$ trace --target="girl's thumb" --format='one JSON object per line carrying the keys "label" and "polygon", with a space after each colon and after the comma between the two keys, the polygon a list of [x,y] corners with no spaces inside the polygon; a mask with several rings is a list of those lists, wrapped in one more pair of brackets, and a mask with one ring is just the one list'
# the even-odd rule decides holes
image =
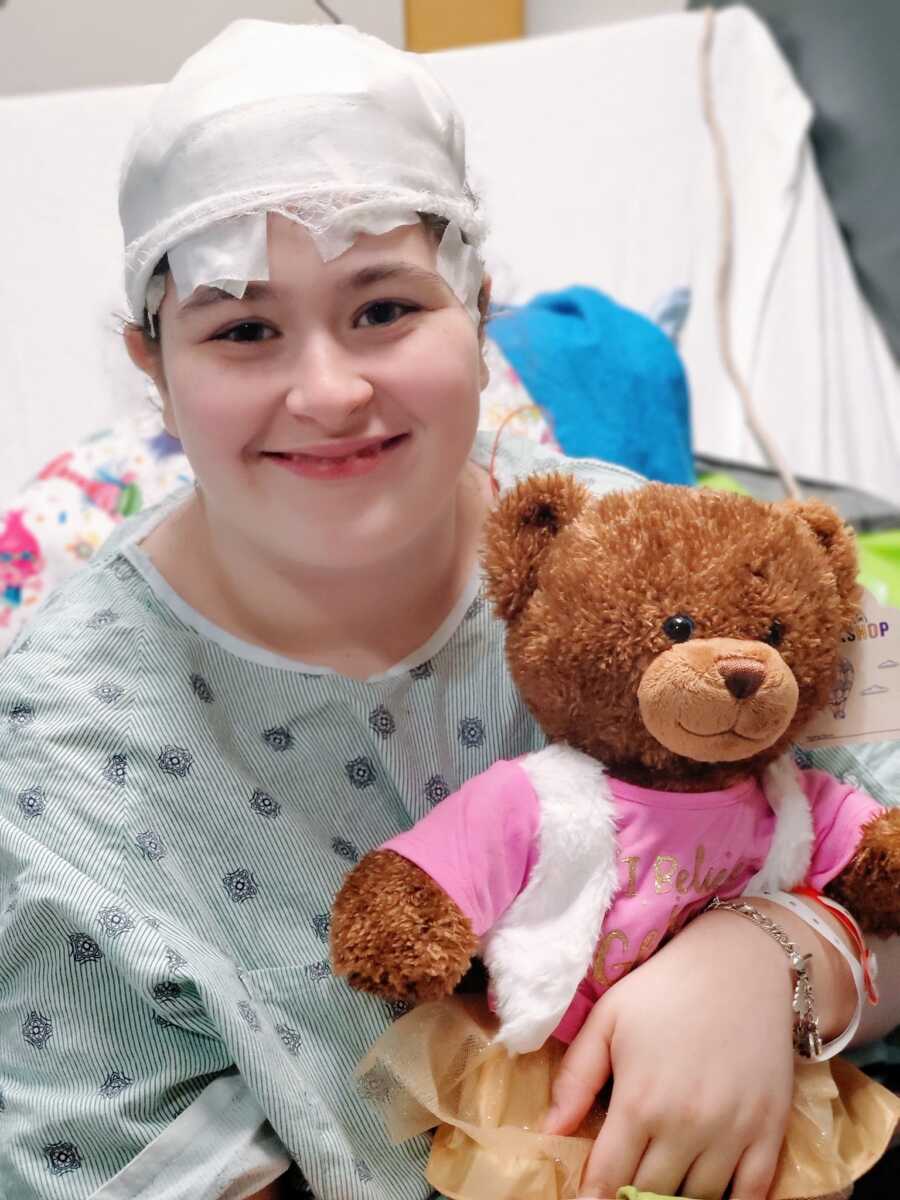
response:
{"label": "girl's thumb", "polygon": [[542,1123],[543,1133],[568,1134],[574,1132],[586,1116],[600,1091],[608,1080],[611,1066],[609,1044],[605,1028],[589,1019],[570,1046],[563,1058],[552,1086],[550,1108]]}

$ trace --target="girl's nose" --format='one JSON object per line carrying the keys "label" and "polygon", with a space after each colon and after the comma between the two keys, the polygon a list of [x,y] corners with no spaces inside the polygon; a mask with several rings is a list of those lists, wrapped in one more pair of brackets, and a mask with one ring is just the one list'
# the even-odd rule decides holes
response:
{"label": "girl's nose", "polygon": [[286,406],[292,415],[313,420],[324,428],[339,429],[346,425],[348,417],[369,403],[374,393],[373,386],[361,372],[352,355],[331,337],[325,336],[306,342],[292,372],[285,399]]}

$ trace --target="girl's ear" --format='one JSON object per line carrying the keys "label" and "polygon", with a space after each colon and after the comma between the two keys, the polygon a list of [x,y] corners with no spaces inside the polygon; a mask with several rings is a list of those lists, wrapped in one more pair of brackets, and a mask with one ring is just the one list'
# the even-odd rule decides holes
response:
{"label": "girl's ear", "polygon": [[487,386],[490,378],[490,372],[484,354],[484,345],[490,300],[492,283],[491,277],[485,273],[478,297],[478,308],[480,316],[478,331],[478,336],[481,359],[480,364],[480,386],[482,390]]}
{"label": "girl's ear", "polygon": [[501,499],[496,509],[489,514],[485,527],[483,559],[488,593],[498,615],[508,622],[515,620],[525,608],[537,588],[540,568],[559,533],[578,518],[592,498],[588,489],[568,475],[560,473],[529,477],[520,483]]}
{"label": "girl's ear", "polygon": [[157,374],[161,372],[161,357],[158,342],[152,341],[138,325],[130,324],[125,326],[123,335],[127,352],[131,360],[138,369],[149,376],[158,387]]}
{"label": "girl's ear", "polygon": [[130,324],[125,327],[123,335],[127,352],[131,360],[138,369],[149,377],[155,386],[162,402],[162,417],[165,430],[174,437],[179,437],[167,386],[163,367],[161,350],[158,341],[152,341],[139,326]]}

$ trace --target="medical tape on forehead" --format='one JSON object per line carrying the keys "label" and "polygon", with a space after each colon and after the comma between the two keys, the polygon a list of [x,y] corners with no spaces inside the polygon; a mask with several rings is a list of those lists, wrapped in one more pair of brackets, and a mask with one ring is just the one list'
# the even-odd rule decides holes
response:
{"label": "medical tape on forehead", "polygon": [[[185,301],[198,286],[214,287],[242,299],[249,281],[267,281],[270,277],[267,247],[267,212],[260,212],[222,220],[173,246],[168,253],[168,261],[178,298]],[[465,243],[458,225],[450,221],[443,232],[437,255],[437,270],[477,326],[480,320],[478,301],[483,271],[481,260],[473,247]],[[348,249],[359,234],[381,235],[401,226],[418,224],[420,217],[414,212],[395,209],[383,204],[373,204],[366,211],[349,214],[324,231],[310,232],[322,260],[328,262]],[[147,316],[153,318],[157,313],[165,291],[163,276],[153,276],[148,284],[146,299]],[[303,223],[298,214],[283,209],[281,214]]]}
{"label": "medical tape on forehead", "polygon": [[464,242],[459,227],[451,222],[445,228],[438,251],[437,260],[437,270],[450,287],[477,327],[480,322],[478,302],[483,276],[483,265],[478,254],[472,246]]}
{"label": "medical tape on forehead", "polygon": [[185,300],[200,285],[216,287],[238,298],[243,297],[248,281],[266,281],[270,278],[267,248],[267,222],[265,213],[255,213],[221,221],[173,246],[168,253],[168,262],[179,299]]}

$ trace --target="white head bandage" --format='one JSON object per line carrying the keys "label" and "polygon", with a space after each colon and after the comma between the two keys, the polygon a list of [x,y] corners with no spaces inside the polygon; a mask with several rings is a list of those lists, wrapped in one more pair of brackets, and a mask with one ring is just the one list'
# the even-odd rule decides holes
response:
{"label": "white head bandage", "polygon": [[269,279],[265,216],[272,211],[299,221],[309,231],[324,262],[342,253],[360,233],[381,233],[416,221],[422,212],[448,221],[438,254],[439,271],[474,318],[481,273],[482,224],[466,182],[463,125],[453,103],[417,56],[397,50],[344,25],[287,25],[241,19],[187,61],[157,99],[126,153],[120,188],[120,214],[125,237],[126,291],[133,318],[157,311],[163,289],[149,285],[154,267],[165,254],[180,298],[202,285],[217,286],[241,297],[248,281]]}

